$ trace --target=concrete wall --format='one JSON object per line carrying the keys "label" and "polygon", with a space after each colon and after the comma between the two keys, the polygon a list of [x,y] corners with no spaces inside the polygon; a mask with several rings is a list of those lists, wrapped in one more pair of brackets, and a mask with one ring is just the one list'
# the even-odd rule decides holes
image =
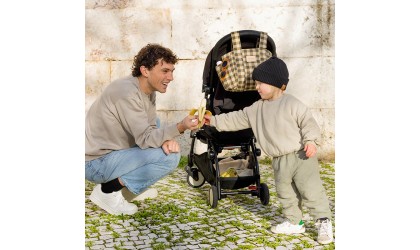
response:
{"label": "concrete wall", "polygon": [[[173,50],[180,59],[173,79],[166,94],[157,94],[157,109],[163,125],[181,120],[191,108],[197,107],[204,96],[201,92],[202,76],[205,59],[208,53],[219,39],[232,31],[248,29],[268,32],[276,44],[277,55],[285,61],[289,69],[290,77],[287,92],[296,96],[310,107],[322,130],[323,144],[319,150],[320,158],[334,158],[335,124],[335,87],[334,67],[335,59],[335,1],[298,0],[292,1],[265,0],[261,1],[249,0],[236,1],[218,0],[192,1],[184,0],[158,1],[148,0],[86,0],[85,21],[86,43],[85,58],[86,72],[85,85],[86,97],[85,106],[87,111],[92,103],[112,80],[130,74],[133,58],[142,47],[149,43],[158,43]],[[189,132],[180,138],[183,155],[188,153],[190,141]]]}

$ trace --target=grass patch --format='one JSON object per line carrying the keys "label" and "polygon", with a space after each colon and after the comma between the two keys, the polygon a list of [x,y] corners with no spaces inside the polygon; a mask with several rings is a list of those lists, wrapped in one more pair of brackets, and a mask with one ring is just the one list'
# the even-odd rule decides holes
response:
{"label": "grass patch", "polygon": [[272,163],[272,158],[268,156],[264,156],[264,157],[258,160],[259,164],[266,165],[271,165]]}
{"label": "grass patch", "polygon": [[180,161],[178,165],[178,168],[183,169],[184,169],[184,167],[188,164],[188,160],[187,156],[181,156]]}

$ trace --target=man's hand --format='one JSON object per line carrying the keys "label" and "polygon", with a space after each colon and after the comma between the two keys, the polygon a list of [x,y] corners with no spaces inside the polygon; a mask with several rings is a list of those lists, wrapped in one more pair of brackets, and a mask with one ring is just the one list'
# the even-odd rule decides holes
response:
{"label": "man's hand", "polygon": [[317,149],[315,145],[309,143],[305,145],[304,150],[306,153],[306,155],[307,157],[311,157],[315,156],[315,155],[317,151]]}
{"label": "man's hand", "polygon": [[178,131],[181,133],[188,129],[191,130],[197,129],[198,123],[198,121],[194,115],[189,115],[185,117],[181,122],[177,124]]}
{"label": "man's hand", "polygon": [[167,140],[162,144],[162,148],[165,154],[168,155],[171,153],[175,153],[180,152],[180,147],[177,141],[173,140]]}

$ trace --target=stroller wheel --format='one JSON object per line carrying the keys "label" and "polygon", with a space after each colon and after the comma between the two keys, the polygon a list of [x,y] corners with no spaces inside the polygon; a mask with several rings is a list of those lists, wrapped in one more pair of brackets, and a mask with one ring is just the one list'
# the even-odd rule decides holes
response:
{"label": "stroller wheel", "polygon": [[259,195],[262,205],[268,205],[269,201],[269,191],[268,187],[265,183],[261,183],[260,186],[260,190]]}
{"label": "stroller wheel", "polygon": [[208,203],[212,208],[216,208],[218,203],[218,194],[217,187],[212,185],[209,190],[208,199]]}
{"label": "stroller wheel", "polygon": [[[191,187],[196,188],[201,187],[205,182],[204,176],[203,175],[197,168],[193,168],[192,170],[191,168],[192,174],[192,175],[187,174],[187,182]],[[197,178],[194,178],[195,177]]]}

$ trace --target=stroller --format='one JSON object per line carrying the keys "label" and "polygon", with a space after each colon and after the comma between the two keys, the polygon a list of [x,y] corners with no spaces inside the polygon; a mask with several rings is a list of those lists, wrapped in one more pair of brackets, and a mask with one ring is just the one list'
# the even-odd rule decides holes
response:
{"label": "stroller", "polygon": [[[219,200],[228,196],[226,195],[247,194],[259,197],[263,205],[268,205],[269,201],[269,191],[268,186],[264,183],[260,183],[260,178],[259,167],[257,157],[261,155],[261,150],[257,148],[255,144],[256,140],[251,129],[247,129],[233,132],[219,132],[213,127],[205,125],[199,129],[191,132],[192,139],[190,152],[188,156],[188,163],[184,170],[187,172],[187,182],[191,187],[196,188],[200,187],[207,181],[211,186],[208,192],[207,202],[212,208],[216,208]],[[209,53],[206,59],[203,74],[203,79],[202,92],[205,93],[206,109],[210,111],[215,115],[243,109],[261,98],[257,91],[234,92],[226,91],[220,81],[215,68],[217,62],[221,60],[221,56],[231,51],[232,47],[232,39],[230,33],[219,40]],[[242,49],[256,48],[260,38],[260,32],[252,30],[239,30]],[[247,175],[222,176],[221,164],[225,161],[229,161],[230,164],[237,162],[246,165]],[[267,49],[271,52],[273,56],[276,56],[276,50],[274,41],[268,35],[267,42]],[[236,149],[239,153],[231,157],[218,157],[223,150],[231,150]],[[197,152],[198,144],[200,144],[201,148],[200,152]]]}

